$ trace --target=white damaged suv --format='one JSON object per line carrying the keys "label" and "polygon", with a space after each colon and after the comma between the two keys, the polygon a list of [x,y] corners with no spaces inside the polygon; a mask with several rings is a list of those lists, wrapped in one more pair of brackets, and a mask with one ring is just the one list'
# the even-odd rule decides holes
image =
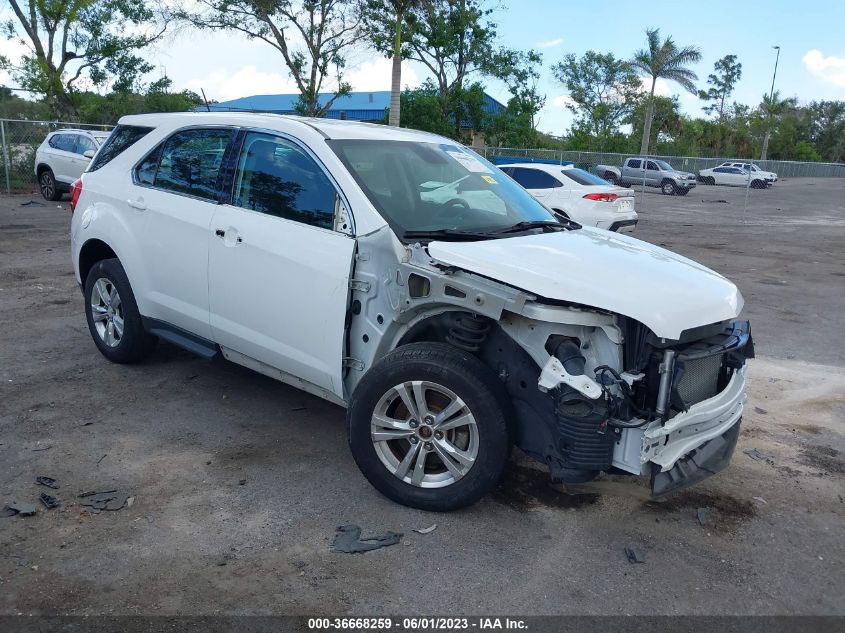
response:
{"label": "white damaged suv", "polygon": [[[346,407],[350,449],[361,471],[376,488],[396,502],[429,510],[452,510],[475,502],[498,483],[513,444],[546,465],[557,481],[584,482],[605,471],[648,476],[655,496],[698,481],[726,467],[734,450],[743,413],[746,359],[754,355],[748,322],[736,320],[744,303],[734,283],[697,263],[629,237],[560,220],[494,166],[452,140],[425,133],[354,122],[242,113],[194,113],[125,116],[72,190],[72,257],[93,341],[107,359],[123,363],[141,361],[160,338],[207,357],[221,356]],[[433,183],[448,183],[449,197],[431,194]]]}

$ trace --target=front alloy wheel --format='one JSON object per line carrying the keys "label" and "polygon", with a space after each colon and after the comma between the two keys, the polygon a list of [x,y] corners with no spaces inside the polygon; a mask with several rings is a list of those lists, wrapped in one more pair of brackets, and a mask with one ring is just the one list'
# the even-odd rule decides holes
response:
{"label": "front alloy wheel", "polygon": [[675,184],[670,181],[665,181],[662,185],[662,193],[665,195],[673,195],[675,192]]}
{"label": "front alloy wheel", "polygon": [[474,465],[478,452],[478,431],[475,417],[462,399],[443,385],[424,381],[410,381],[393,386],[379,401],[372,416],[371,436],[377,455],[387,470],[405,483],[425,488],[435,488],[451,485],[466,475]]}
{"label": "front alloy wheel", "polygon": [[449,511],[472,504],[491,490],[500,479],[510,451],[511,441],[507,420],[510,415],[510,405],[503,386],[494,373],[475,356],[446,344],[437,342],[420,342],[405,345],[389,353],[365,373],[353,394],[347,412],[350,450],[359,468],[371,484],[387,497],[401,504],[429,511]]}

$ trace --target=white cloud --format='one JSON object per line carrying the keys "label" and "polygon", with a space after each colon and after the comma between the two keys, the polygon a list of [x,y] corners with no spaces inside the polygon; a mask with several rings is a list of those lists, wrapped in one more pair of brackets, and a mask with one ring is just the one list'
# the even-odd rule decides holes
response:
{"label": "white cloud", "polygon": [[246,65],[234,72],[219,70],[213,71],[203,78],[192,79],[185,82],[185,87],[199,94],[202,88],[208,98],[223,101],[259,94],[292,93],[298,91],[294,81],[276,72],[262,72],[252,65]]}
{"label": "white cloud", "polygon": [[808,72],[822,80],[841,87],[845,87],[845,57],[827,56],[826,58],[821,51],[817,49],[812,49],[805,54],[802,60]]}
{"label": "white cloud", "polygon": [[568,95],[560,95],[553,98],[551,102],[553,107],[558,108],[565,108],[571,105],[575,105],[574,100]]}
{"label": "white cloud", "polygon": [[[672,91],[668,82],[664,79],[658,78],[655,85],[655,95],[663,97],[668,97],[672,96]],[[651,77],[641,77],[640,80],[643,92],[649,93],[651,89]]]}
{"label": "white cloud", "polygon": [[[392,60],[382,56],[378,56],[371,61],[364,62],[355,68],[349,70],[345,78],[352,86],[353,91],[367,92],[391,90]],[[413,89],[420,86],[421,80],[412,66],[407,62],[402,62],[402,68],[401,85],[403,90],[406,86]]]}
{"label": "white cloud", "polygon": [[560,46],[564,42],[564,38],[560,37],[538,43],[535,45],[539,48],[552,48]]}

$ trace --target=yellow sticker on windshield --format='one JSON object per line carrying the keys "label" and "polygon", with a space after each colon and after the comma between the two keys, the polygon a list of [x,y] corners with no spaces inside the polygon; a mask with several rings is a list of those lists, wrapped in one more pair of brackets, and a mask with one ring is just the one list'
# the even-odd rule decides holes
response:
{"label": "yellow sticker on windshield", "polygon": [[486,175],[482,175],[481,177],[487,182],[490,184],[497,184],[497,182],[492,176]]}

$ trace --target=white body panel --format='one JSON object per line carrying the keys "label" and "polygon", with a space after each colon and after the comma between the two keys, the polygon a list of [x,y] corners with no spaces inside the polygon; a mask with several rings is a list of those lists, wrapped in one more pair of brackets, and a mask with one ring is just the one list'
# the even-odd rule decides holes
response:
{"label": "white body panel", "polygon": [[219,205],[213,219],[213,227],[224,231],[224,237],[210,237],[208,280],[212,341],[343,397],[342,354],[344,343],[344,327],[354,246],[354,239],[339,233],[228,205]]}
{"label": "white body panel", "polygon": [[431,242],[429,252],[436,260],[495,279],[545,298],[566,301],[611,311],[636,319],[648,327],[659,337],[676,340],[684,330],[736,317],[743,306],[743,299],[735,285],[720,275],[693,261],[642,241],[596,229],[585,228],[578,230],[476,242]]}

